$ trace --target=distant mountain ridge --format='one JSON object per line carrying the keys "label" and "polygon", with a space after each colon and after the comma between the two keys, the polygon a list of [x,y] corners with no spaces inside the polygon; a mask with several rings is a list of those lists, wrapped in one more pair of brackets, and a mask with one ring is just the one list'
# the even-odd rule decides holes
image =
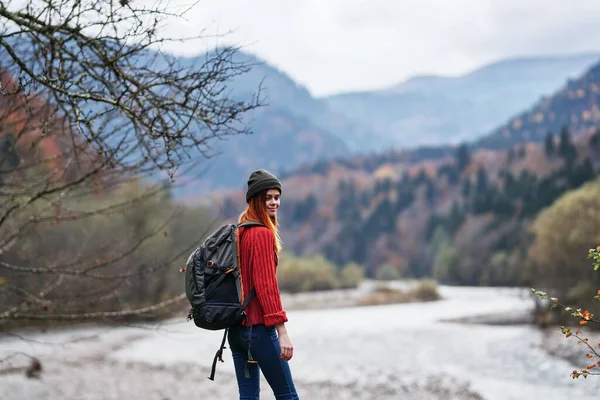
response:
{"label": "distant mountain ridge", "polygon": [[370,122],[376,136],[371,142],[370,150],[380,150],[392,147],[414,148],[418,146],[448,144],[477,139],[544,96],[551,94],[570,78],[577,78],[600,59],[600,52],[587,54],[513,58],[492,63],[462,76],[452,77],[428,76],[418,76],[385,90],[343,94],[322,98],[334,110],[355,121],[363,123]]}
{"label": "distant mountain ridge", "polygon": [[246,61],[255,65],[249,72],[232,80],[228,84],[235,96],[243,97],[254,94],[260,85],[266,106],[248,115],[253,134],[250,138],[232,137],[218,146],[222,154],[209,161],[210,170],[190,186],[189,197],[216,188],[240,187],[251,170],[262,167],[270,168],[277,173],[285,174],[296,169],[325,168],[331,160],[351,160],[354,155],[372,154],[376,161],[378,152],[402,153],[401,157],[415,161],[446,156],[451,153],[454,145],[463,141],[474,142],[541,98],[554,92],[572,76],[580,75],[599,58],[600,54],[518,58],[496,62],[459,77],[417,76],[387,90],[370,92],[343,94],[327,98],[314,98],[304,86],[298,84],[283,72],[253,55],[240,52],[236,57],[238,61]]}
{"label": "distant mountain ridge", "polygon": [[[594,133],[600,129],[600,61],[592,66],[577,79],[571,79],[559,87],[550,95],[532,104],[516,113],[483,136],[462,143],[472,150],[501,150],[544,141],[549,133],[557,134],[566,128],[576,137],[581,135]],[[397,163],[414,164],[424,161],[434,161],[449,157],[456,151],[456,145],[448,144],[441,144],[436,146],[422,146],[412,149],[397,148],[385,151],[339,158],[298,167],[286,170],[284,176],[305,175],[314,173],[327,174],[329,170],[342,166],[350,170],[361,170],[365,172],[371,172],[388,163]]]}
{"label": "distant mountain ridge", "polygon": [[251,54],[239,52],[237,60],[251,63],[255,65],[249,72],[232,80],[230,85],[237,96],[247,96],[256,91],[258,87],[262,87],[261,96],[264,100],[267,108],[274,107],[287,112],[290,116],[306,120],[323,131],[342,139],[349,149],[356,151],[357,147],[356,142],[367,140],[373,135],[369,123],[364,124],[350,119],[342,113],[336,111],[320,99],[313,97],[305,87],[297,83],[282,71]]}
{"label": "distant mountain ridge", "polygon": [[[384,95],[418,90],[422,91],[439,92],[452,88],[457,89],[463,86],[481,84],[483,79],[491,86],[497,86],[498,80],[502,79],[512,85],[526,83],[531,80],[539,81],[549,79],[552,86],[549,91],[553,91],[566,82],[570,78],[577,78],[596,62],[600,60],[600,51],[597,53],[566,55],[518,57],[503,59],[485,65],[465,74],[457,76],[429,75],[417,75],[389,88],[374,92]],[[475,92],[458,92],[459,95],[470,95],[479,93]]]}
{"label": "distant mountain ridge", "polygon": [[[354,131],[356,124],[350,123],[343,117],[330,112],[326,105],[312,97],[306,88],[296,83],[284,73],[259,59],[254,55],[238,51],[233,58],[233,63],[241,63],[253,65],[250,70],[229,80],[226,84],[227,90],[234,99],[247,100],[252,96],[259,95],[263,106],[248,112],[243,119],[248,124],[252,135],[238,135],[215,141],[211,144],[216,156],[200,163],[198,167],[179,176],[178,180],[186,182],[185,188],[178,189],[175,195],[180,198],[193,200],[212,190],[242,186],[250,172],[259,168],[267,168],[275,172],[290,167],[331,158],[351,155],[346,142],[338,132]],[[179,58],[184,64],[192,65],[205,55],[195,57]]]}

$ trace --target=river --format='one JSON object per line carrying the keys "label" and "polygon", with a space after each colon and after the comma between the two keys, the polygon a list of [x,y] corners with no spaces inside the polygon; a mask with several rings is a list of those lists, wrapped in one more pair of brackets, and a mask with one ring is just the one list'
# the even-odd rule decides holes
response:
{"label": "river", "polygon": [[[441,286],[442,300],[434,302],[331,309],[289,311],[288,331],[295,347],[295,354],[291,367],[295,379],[305,383],[324,383],[358,386],[398,379],[425,380],[427,376],[444,376],[460,382],[467,382],[470,388],[487,400],[536,399],[596,399],[600,390],[600,377],[574,380],[568,375],[576,366],[551,356],[540,347],[544,334],[530,325],[493,325],[467,324],[442,321],[467,316],[494,313],[526,313],[533,304],[526,291],[509,288],[462,288]],[[0,356],[18,350],[43,357],[58,351],[65,353],[69,345],[55,346],[46,343],[59,343],[75,336],[95,338],[96,342],[129,335],[127,340],[118,346],[105,345],[100,347],[112,362],[142,363],[169,367],[178,364],[197,365],[205,370],[209,367],[222,333],[201,331],[190,322],[172,320],[155,330],[131,327],[78,329],[60,333],[28,335],[29,340],[6,338],[0,341]],[[20,384],[27,385],[25,378],[4,376],[0,380],[0,399],[12,400],[18,397],[2,397],[2,385],[10,385],[12,395],[18,392]],[[226,349],[225,362],[218,364],[216,381],[233,373],[230,351]]]}

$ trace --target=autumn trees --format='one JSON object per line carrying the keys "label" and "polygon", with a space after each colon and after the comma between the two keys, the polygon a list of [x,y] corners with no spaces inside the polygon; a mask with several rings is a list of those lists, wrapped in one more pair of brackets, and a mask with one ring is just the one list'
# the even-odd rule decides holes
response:
{"label": "autumn trees", "polygon": [[[193,165],[205,165],[213,154],[210,143],[225,137],[250,132],[244,120],[245,112],[260,105],[259,98],[236,99],[227,87],[230,79],[247,71],[251,66],[236,60],[236,48],[218,48],[194,59],[179,59],[167,53],[170,44],[184,39],[166,37],[162,29],[169,19],[182,17],[164,3],[56,0],[48,1],[17,1],[0,2],[0,300],[0,328],[25,321],[51,321],[116,318],[138,315],[151,316],[182,298],[179,282],[167,279],[178,263],[203,236],[210,224],[205,211],[179,206],[172,198],[180,182],[175,177],[185,175]],[[186,39],[193,46],[203,39],[200,31],[197,37]]]}
{"label": "autumn trees", "polygon": [[[379,268],[396,264],[399,273],[411,277],[433,276],[445,283],[472,285],[523,285],[530,279],[523,268],[531,238],[529,226],[540,212],[551,205],[562,195],[595,178],[598,165],[592,163],[593,148],[584,148],[584,140],[574,141],[566,128],[551,137],[552,151],[547,153],[548,146],[519,146],[503,154],[471,153],[466,145],[457,146],[453,155],[440,162],[423,163],[417,166],[410,164],[381,164],[372,180],[347,178],[336,186],[335,194],[327,195],[328,200],[337,199],[337,204],[304,207],[309,198],[286,205],[286,214],[296,229],[305,229],[304,220],[317,221],[330,229],[327,237],[315,239],[328,259],[339,265],[352,261],[366,266],[367,277],[376,277]],[[315,229],[316,236],[322,232]]]}

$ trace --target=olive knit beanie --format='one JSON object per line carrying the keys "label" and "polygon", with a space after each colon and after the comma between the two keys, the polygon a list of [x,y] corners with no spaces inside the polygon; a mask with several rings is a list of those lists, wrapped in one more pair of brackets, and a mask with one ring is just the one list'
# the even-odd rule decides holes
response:
{"label": "olive knit beanie", "polygon": [[282,190],[282,186],[281,183],[276,176],[269,172],[263,169],[259,169],[261,170],[254,171],[250,176],[247,183],[248,187],[246,194],[246,202],[249,203],[251,198],[255,196],[261,192],[265,190],[272,189],[277,189],[281,194]]}

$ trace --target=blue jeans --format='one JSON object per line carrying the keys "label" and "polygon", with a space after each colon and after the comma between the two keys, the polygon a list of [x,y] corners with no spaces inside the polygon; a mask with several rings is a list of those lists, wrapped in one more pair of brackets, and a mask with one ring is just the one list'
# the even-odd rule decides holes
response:
{"label": "blue jeans", "polygon": [[[259,400],[260,384],[260,371],[262,371],[277,400],[299,400],[292,378],[288,362],[280,359],[280,346],[275,327],[266,327],[262,323],[251,327],[242,326],[230,328],[228,336],[229,345],[232,352],[239,390],[240,400]],[[248,363],[248,348],[249,344],[252,358],[258,363]]]}

